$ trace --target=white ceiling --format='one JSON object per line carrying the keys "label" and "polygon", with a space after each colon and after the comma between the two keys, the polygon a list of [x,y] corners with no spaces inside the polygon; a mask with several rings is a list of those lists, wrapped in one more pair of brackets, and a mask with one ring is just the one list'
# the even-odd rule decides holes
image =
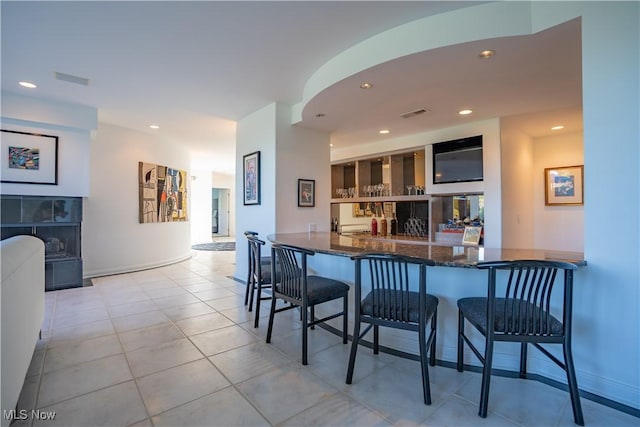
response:
{"label": "white ceiling", "polygon": [[[273,101],[294,104],[301,100],[304,84],[314,71],[338,53],[380,32],[419,18],[479,4],[479,2],[303,2],[1,2],[2,91],[97,107],[100,121],[146,132],[154,132],[185,144],[200,162],[195,166],[232,174],[235,163],[235,121]],[[562,122],[567,132],[581,130],[581,85],[580,28],[577,20],[530,37],[515,37],[465,44],[413,55],[369,69],[331,87],[310,101],[303,113],[303,125],[331,131],[334,144],[342,147],[381,138],[376,132],[381,128],[391,128],[391,137],[454,125],[464,120],[517,116],[505,122],[535,137],[548,134],[550,125]],[[90,79],[88,87],[54,79],[55,71]],[[476,53],[485,48],[496,49],[496,54],[491,60],[480,60]],[[428,109],[428,113],[405,120],[398,115],[420,108]],[[39,88],[30,91],[16,85],[21,79],[35,82]],[[454,113],[465,106],[474,109],[474,115],[463,118]],[[374,88],[365,92],[358,88],[362,80],[374,82]],[[151,123],[161,126],[156,132],[147,128]],[[318,120],[318,112],[327,115]]]}

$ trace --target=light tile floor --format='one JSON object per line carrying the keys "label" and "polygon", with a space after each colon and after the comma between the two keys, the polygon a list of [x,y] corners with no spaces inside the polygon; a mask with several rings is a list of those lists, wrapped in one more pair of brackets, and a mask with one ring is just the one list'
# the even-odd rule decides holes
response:
{"label": "light tile floor", "polygon": [[[353,385],[344,384],[350,345],[343,345],[340,338],[320,328],[310,331],[308,367],[300,364],[300,325],[295,311],[278,314],[272,344],[265,344],[267,305],[263,304],[261,327],[254,330],[252,317],[243,304],[244,285],[232,279],[235,253],[194,251],[191,260],[162,268],[93,279],[94,286],[47,293],[43,339],[38,343],[19,403],[19,409],[55,411],[55,419],[14,421],[15,426],[238,426],[242,425],[325,426],[574,426],[568,394],[540,382],[492,377],[489,415],[485,420],[476,415],[481,375],[442,367],[430,368],[433,405],[423,405],[418,362],[382,354],[375,356],[365,347],[359,350]],[[588,426],[639,426],[639,419],[582,398],[584,416]]]}

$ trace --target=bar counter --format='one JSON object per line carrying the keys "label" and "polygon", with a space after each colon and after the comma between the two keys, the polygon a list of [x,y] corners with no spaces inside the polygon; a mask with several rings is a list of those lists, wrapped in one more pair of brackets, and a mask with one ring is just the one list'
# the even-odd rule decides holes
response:
{"label": "bar counter", "polygon": [[279,233],[267,236],[269,241],[308,249],[319,253],[349,257],[359,253],[388,253],[435,260],[437,266],[458,267],[475,267],[478,262],[508,260],[553,260],[570,262],[580,266],[587,265],[582,253],[575,252],[529,249],[505,249],[485,248],[481,246],[466,246],[429,242],[422,238],[406,236],[372,236],[366,233],[349,235],[326,232],[304,232],[302,233]]}
{"label": "bar counter", "polygon": [[[421,238],[402,236],[372,236],[366,233],[340,235],[334,232],[303,232],[299,233],[278,233],[267,236],[269,241],[308,249],[317,253],[306,260],[310,274],[317,274],[339,280],[352,286],[355,278],[355,264],[349,257],[363,252],[380,253],[390,253],[435,260],[436,266],[427,269],[427,291],[439,299],[437,329],[436,358],[445,366],[455,367],[457,356],[457,325],[458,321],[457,300],[462,297],[487,296],[487,271],[475,268],[478,262],[487,261],[529,259],[568,261],[583,267],[586,263],[582,253],[576,252],[524,249],[495,249],[472,246],[459,246],[443,243],[433,243]],[[380,328],[380,342],[385,351],[399,352],[414,359],[418,353],[418,343],[415,333],[386,328]],[[520,364],[520,346],[498,346],[494,352],[494,369],[502,369],[518,373]],[[549,363],[540,352],[530,352],[528,358],[528,372],[562,381],[555,364]],[[316,306],[316,315],[320,317],[339,311],[340,306],[329,303]],[[466,351],[464,364],[479,365],[471,352]],[[340,318],[328,322],[337,331],[341,330]],[[555,295],[552,304],[558,308],[562,305],[561,295]],[[470,331],[473,341],[480,342],[483,338],[480,334]],[[353,330],[353,309],[350,309],[349,330]],[[349,292],[350,307],[354,307],[353,292]],[[587,268],[580,268],[575,277],[581,276]]]}

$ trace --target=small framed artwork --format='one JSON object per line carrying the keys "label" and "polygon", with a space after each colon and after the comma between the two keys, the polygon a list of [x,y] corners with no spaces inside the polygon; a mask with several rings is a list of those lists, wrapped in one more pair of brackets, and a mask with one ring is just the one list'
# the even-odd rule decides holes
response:
{"label": "small framed artwork", "polygon": [[243,156],[243,183],[244,205],[260,205],[260,150]]}
{"label": "small framed artwork", "polygon": [[57,185],[58,176],[58,136],[48,135],[2,129],[1,147],[2,151],[0,173],[2,177],[1,182],[9,183]]}
{"label": "small framed artwork", "polygon": [[305,179],[298,179],[298,207],[315,207],[315,180]]}
{"label": "small framed artwork", "polygon": [[465,226],[462,242],[463,245],[478,245],[480,241],[482,230],[482,226]]}
{"label": "small framed artwork", "polygon": [[584,190],[583,185],[584,165],[570,166],[550,168],[545,168],[545,205],[549,206],[568,205],[583,205]]}

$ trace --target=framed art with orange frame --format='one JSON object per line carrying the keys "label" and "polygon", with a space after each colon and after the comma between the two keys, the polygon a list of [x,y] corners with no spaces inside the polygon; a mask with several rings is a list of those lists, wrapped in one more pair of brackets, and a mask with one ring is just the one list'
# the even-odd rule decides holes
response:
{"label": "framed art with orange frame", "polygon": [[583,205],[584,191],[584,165],[578,165],[576,166],[569,166],[549,168],[545,168],[545,206],[576,205]]}

